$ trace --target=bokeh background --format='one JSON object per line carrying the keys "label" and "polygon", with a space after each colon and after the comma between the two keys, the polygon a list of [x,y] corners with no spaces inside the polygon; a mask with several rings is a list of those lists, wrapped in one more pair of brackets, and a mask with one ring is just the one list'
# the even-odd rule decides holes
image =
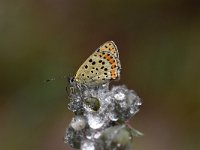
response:
{"label": "bokeh background", "polygon": [[[125,84],[130,89],[134,89],[143,100],[140,112],[130,120],[133,127],[144,133],[143,137],[135,138],[132,149],[139,150],[200,150],[200,48],[200,1],[196,0],[129,0],[125,1],[113,0],[78,0],[74,1],[64,0],[0,0],[0,7],[0,101],[0,150],[66,150],[71,148],[62,142],[65,130],[73,115],[67,108],[68,101],[66,92],[67,80],[63,76],[73,76],[84,60],[100,45],[108,40],[112,40],[118,45],[122,66],[121,81],[115,84]],[[57,77],[57,80],[48,83],[42,82],[47,79]]]}

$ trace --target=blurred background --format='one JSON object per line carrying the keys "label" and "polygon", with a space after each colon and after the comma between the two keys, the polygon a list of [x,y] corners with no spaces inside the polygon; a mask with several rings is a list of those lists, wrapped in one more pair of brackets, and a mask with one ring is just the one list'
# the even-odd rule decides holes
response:
{"label": "blurred background", "polygon": [[[94,50],[103,43],[112,39],[118,47],[122,66],[121,80],[115,84],[125,84],[130,89],[134,89],[143,100],[140,112],[130,120],[133,127],[144,133],[144,137],[136,138],[133,142],[133,149],[138,150],[200,150],[200,42],[200,1],[196,0],[129,0],[125,1],[113,0],[106,1],[102,0],[78,0],[74,1],[64,0],[0,0],[0,81],[1,85],[0,90],[0,150],[70,150],[69,146],[63,143],[63,137],[66,129],[73,115],[67,108],[68,100],[66,91],[67,81],[63,76],[73,76],[79,67]],[[45,79],[57,77],[55,81],[44,83]]]}

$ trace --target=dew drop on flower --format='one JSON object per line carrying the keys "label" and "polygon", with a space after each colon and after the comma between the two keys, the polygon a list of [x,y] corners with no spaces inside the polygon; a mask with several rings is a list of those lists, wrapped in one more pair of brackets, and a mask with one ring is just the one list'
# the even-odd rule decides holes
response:
{"label": "dew drop on flower", "polygon": [[116,100],[121,101],[125,99],[125,94],[121,92],[120,92],[116,94],[115,93],[114,97]]}
{"label": "dew drop on flower", "polygon": [[81,129],[85,128],[86,124],[86,120],[82,117],[78,116],[76,116],[72,119],[71,124],[71,126],[73,129],[78,131],[79,130],[83,130]]}
{"label": "dew drop on flower", "polygon": [[117,114],[114,112],[110,112],[109,115],[109,119],[113,121],[117,121],[119,119]]}
{"label": "dew drop on flower", "polygon": [[83,141],[82,145],[81,146],[81,150],[95,150],[95,146],[93,142],[88,140],[89,141]]}
{"label": "dew drop on flower", "polygon": [[105,116],[100,115],[96,114],[98,115],[92,114],[87,114],[88,123],[91,128],[93,129],[97,129],[101,128],[104,124],[106,120],[104,117]]}
{"label": "dew drop on flower", "polygon": [[101,132],[98,132],[94,134],[94,138],[97,139],[101,136]]}

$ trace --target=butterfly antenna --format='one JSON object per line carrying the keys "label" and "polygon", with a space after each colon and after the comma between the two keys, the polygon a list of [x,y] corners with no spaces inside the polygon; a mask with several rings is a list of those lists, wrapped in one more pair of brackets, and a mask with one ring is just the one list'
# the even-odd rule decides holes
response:
{"label": "butterfly antenna", "polygon": [[62,80],[67,78],[68,80],[69,77],[65,75],[66,76],[56,77],[58,78],[55,77],[44,80],[44,83],[46,83],[60,79],[62,79]]}
{"label": "butterfly antenna", "polygon": [[47,83],[48,82],[55,81],[57,79],[55,78],[49,78],[51,79],[47,79],[43,82]]}

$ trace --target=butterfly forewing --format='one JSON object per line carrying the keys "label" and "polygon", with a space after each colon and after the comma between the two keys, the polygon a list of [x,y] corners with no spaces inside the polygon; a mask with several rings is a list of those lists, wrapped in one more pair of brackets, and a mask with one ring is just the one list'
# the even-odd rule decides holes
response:
{"label": "butterfly forewing", "polygon": [[108,41],[106,42],[99,47],[98,50],[102,52],[103,51],[108,51],[112,53],[115,57],[119,59],[119,55],[117,47],[113,41]]}
{"label": "butterfly forewing", "polygon": [[[119,56],[117,48],[111,40],[111,42],[109,41],[100,46],[81,66],[77,72],[75,78],[75,80],[79,83],[92,85],[96,85],[105,83],[111,81],[109,80],[114,80],[119,78],[120,76],[120,71],[121,67],[119,59]],[[113,52],[109,50],[109,48],[114,48]],[[106,49],[105,45],[108,45]]]}

